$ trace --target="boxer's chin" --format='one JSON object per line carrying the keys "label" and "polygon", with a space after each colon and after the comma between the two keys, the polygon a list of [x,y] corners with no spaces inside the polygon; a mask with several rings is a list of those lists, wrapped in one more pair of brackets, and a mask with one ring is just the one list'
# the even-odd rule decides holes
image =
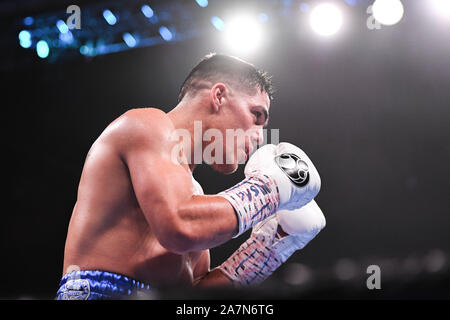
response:
{"label": "boxer's chin", "polygon": [[219,163],[221,164],[214,163],[211,165],[214,170],[219,172],[223,174],[230,174],[235,173],[239,166],[239,164],[245,164],[247,157],[245,152],[241,150],[240,150],[236,153],[232,153],[227,155],[223,160],[224,163]]}
{"label": "boxer's chin", "polygon": [[230,164],[212,164],[211,167],[216,171],[226,175],[234,173],[237,170],[238,166],[237,161],[236,163]]}

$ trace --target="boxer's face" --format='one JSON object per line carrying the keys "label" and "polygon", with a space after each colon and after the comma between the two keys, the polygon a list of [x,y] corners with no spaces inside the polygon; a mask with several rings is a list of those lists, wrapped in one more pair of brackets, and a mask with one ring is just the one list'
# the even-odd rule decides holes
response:
{"label": "boxer's face", "polygon": [[227,88],[224,97],[223,103],[214,119],[214,128],[220,130],[224,138],[223,143],[223,159],[222,164],[213,163],[212,167],[216,170],[225,174],[229,174],[235,172],[240,164],[245,163],[254,150],[257,144],[263,144],[263,134],[262,129],[267,124],[270,105],[270,100],[267,93],[257,90],[253,96],[247,93]]}

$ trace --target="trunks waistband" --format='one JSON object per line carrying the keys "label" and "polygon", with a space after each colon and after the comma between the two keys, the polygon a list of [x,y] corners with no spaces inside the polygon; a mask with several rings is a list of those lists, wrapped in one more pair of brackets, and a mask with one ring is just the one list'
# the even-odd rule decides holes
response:
{"label": "trunks waistband", "polygon": [[78,270],[64,275],[60,282],[59,289],[57,293],[57,300],[85,300],[108,299],[120,299],[141,298],[149,297],[150,293],[150,286],[127,276],[110,272],[98,270]]}

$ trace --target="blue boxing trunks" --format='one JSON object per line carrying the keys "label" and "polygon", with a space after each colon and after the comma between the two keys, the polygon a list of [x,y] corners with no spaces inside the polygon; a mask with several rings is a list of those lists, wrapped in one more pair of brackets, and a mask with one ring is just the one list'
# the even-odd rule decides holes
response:
{"label": "blue boxing trunks", "polygon": [[144,299],[150,297],[150,286],[126,276],[119,274],[97,270],[79,270],[64,275],[60,282],[60,286],[57,292],[57,300],[89,300],[112,299],[116,300],[123,299]]}

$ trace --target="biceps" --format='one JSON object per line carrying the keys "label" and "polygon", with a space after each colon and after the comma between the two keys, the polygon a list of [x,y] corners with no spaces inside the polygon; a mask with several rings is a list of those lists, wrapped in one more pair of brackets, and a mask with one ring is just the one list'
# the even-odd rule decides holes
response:
{"label": "biceps", "polygon": [[161,157],[150,154],[137,153],[130,156],[127,162],[134,191],[140,207],[151,226],[157,224],[159,228],[163,227],[162,223],[170,223],[171,219],[176,212],[179,204],[192,196],[192,189],[191,180],[188,173],[183,167]]}

